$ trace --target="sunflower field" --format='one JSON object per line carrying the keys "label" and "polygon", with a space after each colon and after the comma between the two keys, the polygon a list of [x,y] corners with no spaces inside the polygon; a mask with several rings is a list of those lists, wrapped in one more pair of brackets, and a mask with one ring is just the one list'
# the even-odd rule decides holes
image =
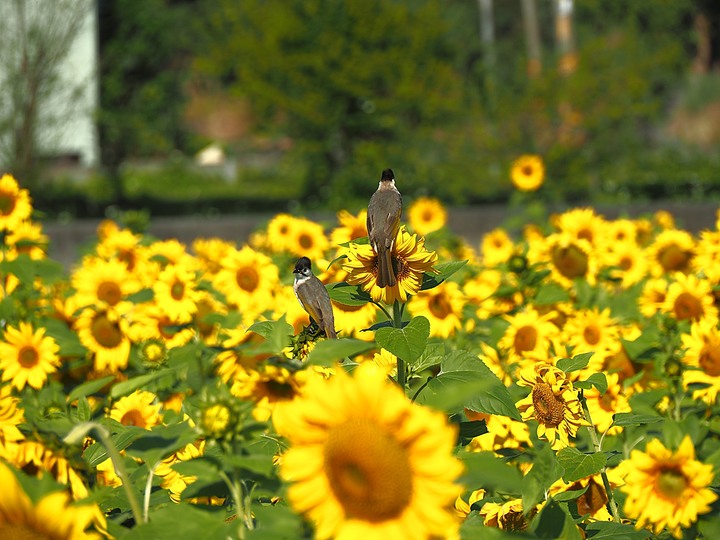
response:
{"label": "sunflower field", "polygon": [[[720,392],[720,227],[695,235],[675,226],[672,215],[662,212],[648,218],[607,220],[590,208],[578,208],[523,227],[516,236],[501,228],[486,234],[479,246],[469,246],[446,229],[446,211],[437,200],[422,197],[409,204],[392,253],[398,274],[395,286],[378,288],[376,258],[367,240],[365,213],[338,212],[336,223],[319,223],[287,214],[276,215],[243,246],[217,238],[198,239],[189,247],[175,240],[159,240],[107,220],[98,227],[96,241],[69,271],[47,256],[47,239],[34,215],[30,194],[10,174],[0,178],[0,484],[0,538],[92,539],[452,539],[555,538],[572,539],[719,538]],[[332,299],[338,339],[326,339],[294,296],[292,267],[300,256],[307,256]],[[513,167],[513,181],[520,192],[537,190],[542,182],[541,161],[526,160]]]}

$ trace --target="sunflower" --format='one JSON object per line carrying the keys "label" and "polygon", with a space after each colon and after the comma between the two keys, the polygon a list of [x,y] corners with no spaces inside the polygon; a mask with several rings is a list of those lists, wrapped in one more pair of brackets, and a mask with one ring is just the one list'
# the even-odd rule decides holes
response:
{"label": "sunflower", "polygon": [[8,459],[4,452],[9,443],[15,443],[24,439],[24,436],[17,426],[25,421],[23,409],[18,407],[20,399],[12,395],[12,390],[11,386],[6,385],[0,387],[0,458]]}
{"label": "sunflower", "polygon": [[27,254],[31,259],[36,260],[46,259],[46,251],[48,243],[48,237],[42,231],[42,225],[28,221],[23,221],[10,231],[5,241],[9,247],[13,248],[17,254]]}
{"label": "sunflower", "polygon": [[234,249],[236,249],[235,243],[218,238],[196,238],[192,244],[192,249],[196,256],[196,260],[201,271],[210,277],[216,274],[221,268],[221,260]]}
{"label": "sunflower", "polygon": [[141,270],[145,261],[144,246],[141,245],[141,235],[136,234],[127,229],[117,229],[108,232],[100,241],[96,246],[96,251],[99,256],[106,260],[116,259],[124,263],[129,271]]}
{"label": "sunflower", "polygon": [[69,461],[38,442],[26,440],[17,445],[16,450],[10,462],[16,467],[31,476],[41,477],[45,472],[50,473],[56,481],[68,486],[73,498],[77,500],[86,498],[89,493],[81,475],[72,467]]}
{"label": "sunflower", "polygon": [[621,244],[625,244],[638,245],[638,226],[636,221],[629,219],[615,219],[605,223],[604,232],[604,238],[607,243],[615,246]]}
{"label": "sunflower", "polygon": [[446,338],[453,336],[462,326],[462,315],[465,299],[457,283],[445,281],[438,286],[429,290],[422,291],[416,296],[412,298],[408,304],[408,308],[414,316],[425,316],[430,322],[431,336]]}
{"label": "sunflower", "polygon": [[279,253],[287,251],[291,240],[292,231],[295,229],[295,223],[297,218],[289,214],[281,213],[274,216],[267,225],[267,236],[266,243],[272,252]]}
{"label": "sunflower", "polygon": [[118,311],[124,313],[132,309],[132,304],[127,300],[128,296],[139,291],[143,285],[135,278],[135,274],[128,271],[127,266],[119,260],[111,260],[107,261],[99,258],[90,256],[84,258],[80,267],[74,271],[71,277],[71,282],[75,291],[76,304],[81,307],[94,306],[102,308],[107,307],[114,308]]}
{"label": "sunflower", "polygon": [[619,433],[622,428],[617,426],[610,427],[613,422],[613,414],[618,413],[629,412],[631,411],[628,399],[624,392],[623,388],[619,381],[619,377],[618,373],[607,373],[606,378],[608,386],[605,392],[601,394],[599,390],[594,386],[590,389],[584,391],[584,395],[589,412],[593,422],[599,432],[603,433],[607,431],[611,435],[615,435]]}
{"label": "sunflower", "polygon": [[274,306],[274,294],[280,283],[278,269],[269,257],[245,245],[241,250],[232,250],[221,262],[222,267],[216,275],[214,283],[217,289],[226,296],[228,303],[242,308],[248,315],[261,313]]}
{"label": "sunflower", "polygon": [[166,312],[169,318],[176,320],[188,320],[198,311],[197,303],[201,295],[197,288],[197,282],[195,272],[183,265],[168,264],[158,277],[153,287],[154,297],[155,302]]}
{"label": "sunflower", "polygon": [[595,285],[598,266],[597,253],[587,240],[574,237],[568,233],[556,233],[547,237],[541,259],[536,259],[538,253],[532,254],[533,250],[527,254],[531,263],[540,262],[549,263],[553,279],[563,286],[571,287],[576,279],[585,279],[591,285]]}
{"label": "sunflower", "polygon": [[513,162],[510,173],[511,179],[513,184],[518,190],[527,192],[531,191],[535,191],[541,187],[544,181],[545,171],[543,160],[540,156],[534,155],[522,155]]}
{"label": "sunflower", "polygon": [[323,258],[330,245],[330,242],[325,234],[323,226],[310,220],[302,218],[296,218],[294,225],[291,229],[289,240],[287,246],[287,251],[297,257],[305,256],[309,258],[313,261]]}
{"label": "sunflower", "polygon": [[341,210],[337,215],[339,226],[333,229],[330,234],[330,243],[335,246],[347,243],[357,239],[368,236],[367,227],[367,210],[363,210],[356,216],[350,213],[346,210]]}
{"label": "sunflower", "polygon": [[169,265],[183,266],[194,269],[197,265],[195,258],[187,252],[186,246],[176,239],[168,239],[166,240],[156,241],[147,246],[145,252],[145,256],[150,259],[159,263],[161,270]]}
{"label": "sunflower", "polygon": [[693,323],[690,330],[690,334],[681,334],[682,344],[685,350],[682,360],[685,365],[692,369],[683,370],[682,377],[683,385],[686,389],[692,384],[699,384],[700,388],[693,390],[693,399],[701,400],[710,406],[715,405],[720,387],[720,331],[714,321],[703,319]]}
{"label": "sunflower", "polygon": [[572,354],[594,352],[587,369],[593,371],[600,371],[606,358],[615,350],[615,346],[621,336],[618,324],[611,316],[608,308],[601,311],[596,306],[595,308],[575,311],[566,322],[562,330],[562,339],[564,344],[572,348]]}
{"label": "sunflower", "polygon": [[222,351],[215,357],[214,362],[217,366],[216,371],[221,380],[228,384],[232,383],[236,376],[243,376],[246,371],[256,369],[259,363],[265,359],[267,355],[244,355],[237,347],[243,344],[255,340],[263,339],[257,334],[248,332],[243,327],[234,329],[226,329],[222,345]]}
{"label": "sunflower", "polygon": [[494,267],[499,265],[508,261],[515,251],[515,246],[512,240],[508,234],[504,229],[495,229],[483,235],[480,246],[480,250],[482,258],[482,263],[487,267]]}
{"label": "sunflower", "polygon": [[503,272],[493,269],[484,269],[464,282],[463,288],[463,292],[468,302],[472,305],[476,306],[476,317],[481,320],[488,319],[492,316],[498,314],[504,313],[508,310],[501,308],[502,304],[495,295],[502,283],[503,279]]}
{"label": "sunflower", "polygon": [[565,373],[550,364],[538,363],[523,370],[517,383],[519,386],[530,387],[531,391],[528,396],[517,402],[517,406],[522,415],[523,420],[527,421],[533,419],[538,421],[537,435],[547,439],[555,450],[568,446],[570,436],[576,436],[578,428],[588,423],[583,417],[577,391],[573,387],[572,382],[566,378]]}
{"label": "sunflower", "polygon": [[696,460],[694,447],[690,437],[686,436],[676,451],[669,450],[657,439],[651,440],[647,445],[645,451],[633,450],[629,459],[619,464],[624,475],[625,485],[621,488],[627,495],[623,510],[627,517],[637,519],[636,528],[641,528],[648,525],[656,535],[666,527],[675,538],[682,538],[682,528],[690,527],[697,519],[698,515],[708,512],[711,504],[719,497],[710,488],[713,478],[713,466]]}
{"label": "sunflower", "polygon": [[183,319],[171,318],[163,308],[155,303],[146,303],[137,306],[133,313],[127,333],[128,337],[135,343],[141,343],[149,340],[158,339],[162,340],[168,349],[179,347],[188,343],[196,334],[191,318]]}
{"label": "sunflower", "polygon": [[268,420],[278,404],[291,402],[294,397],[298,395],[305,381],[306,371],[290,372],[287,368],[271,365],[264,365],[259,369],[239,369],[235,372],[231,392],[235,397],[255,402],[253,413],[254,418],[260,421]]}
{"label": "sunflower", "polygon": [[373,355],[372,361],[383,370],[385,371],[388,376],[396,377],[397,373],[397,356],[383,348],[378,352]]}
{"label": "sunflower", "polygon": [[510,362],[518,362],[529,353],[547,354],[552,338],[559,334],[559,329],[550,321],[556,314],[552,311],[542,315],[533,308],[527,308],[526,310],[505,318],[510,324],[498,342],[498,348],[506,354]]}
{"label": "sunflower", "polygon": [[575,239],[587,241],[590,245],[595,247],[599,244],[605,230],[607,230],[607,221],[601,216],[597,215],[592,208],[576,208],[555,216],[551,219],[553,224],[559,232],[564,233]]}
{"label": "sunflower", "polygon": [[465,411],[468,418],[472,420],[484,420],[486,423],[487,433],[474,437],[467,446],[467,450],[473,452],[490,451],[499,452],[505,449],[518,449],[530,444],[530,435],[528,425],[524,422],[517,421],[505,416],[477,413]]}
{"label": "sunflower", "polygon": [[479,489],[470,493],[467,503],[460,495],[455,502],[455,511],[459,518],[466,518],[470,514],[472,506],[475,502],[482,500],[485,496],[486,492],[484,489]]}
{"label": "sunflower", "polygon": [[647,249],[647,257],[650,263],[651,271],[655,277],[659,277],[666,273],[682,272],[686,273],[692,268],[695,247],[695,243],[691,235],[687,231],[671,229],[663,231],[656,236],[653,243]]}
{"label": "sunflower", "polygon": [[355,337],[364,340],[370,341],[374,339],[374,332],[362,332],[376,322],[378,309],[373,304],[367,303],[360,305],[347,305],[331,300],[333,306],[335,325],[337,329],[342,331],[342,337]]}
{"label": "sunflower", "polygon": [[106,524],[101,510],[94,504],[77,505],[73,504],[68,493],[64,491],[56,491],[43,495],[38,501],[33,501],[24,490],[17,478],[8,465],[0,462],[0,484],[3,488],[0,498],[0,537],[10,539],[92,540],[103,538],[96,530],[105,530]]}
{"label": "sunflower", "polygon": [[136,426],[145,429],[149,429],[161,423],[160,413],[161,407],[157,400],[157,396],[150,392],[142,390],[136,390],[131,394],[121,398],[114,403],[108,414],[109,417],[126,426]]}
{"label": "sunflower", "polygon": [[377,270],[378,258],[369,244],[357,244],[351,243],[346,253],[347,257],[343,264],[343,269],[348,272],[347,282],[351,284],[360,285],[367,291],[376,302],[381,300],[389,305],[395,301],[406,302],[409,295],[414,295],[419,292],[425,272],[433,272],[433,266],[437,261],[437,253],[425,250],[424,239],[414,235],[409,235],[403,225],[398,233],[393,260],[397,265],[397,282],[395,286],[382,288],[377,286]]}
{"label": "sunflower", "polygon": [[0,231],[4,230],[11,231],[17,228],[20,223],[30,218],[32,211],[32,205],[30,196],[27,189],[21,189],[13,176],[5,173],[0,179]]}
{"label": "sunflower", "polygon": [[488,502],[483,505],[479,512],[484,519],[485,526],[498,528],[504,530],[518,532],[526,531],[530,522],[537,512],[537,508],[532,509],[526,513],[524,512],[521,498],[515,498],[502,503]]}
{"label": "sunflower", "polygon": [[18,327],[7,326],[0,344],[0,366],[3,381],[11,381],[11,385],[20,391],[27,385],[37,390],[43,387],[51,374],[55,373],[60,365],[60,361],[58,355],[59,347],[53,338],[45,335],[45,328],[34,330],[31,324],[21,321]]}
{"label": "sunflower", "polygon": [[457,434],[444,415],[410,402],[400,388],[387,380],[384,371],[367,362],[359,366],[352,377],[340,370],[330,380],[311,380],[302,395],[289,407],[278,409],[272,417],[277,431],[288,439],[291,448],[283,455],[280,473],[282,478],[292,483],[288,491],[288,500],[295,510],[307,516],[315,525],[317,538],[412,539],[442,537],[457,530],[458,521],[452,505],[463,488],[455,483],[462,470],[462,465],[452,454]]}
{"label": "sunflower", "polygon": [[714,303],[713,289],[709,281],[698,278],[692,274],[686,275],[677,271],[673,276],[673,280],[668,287],[665,299],[660,309],[678,320],[697,320],[705,318],[718,323],[718,310]]}
{"label": "sunflower", "polygon": [[649,271],[648,263],[641,249],[633,242],[620,242],[609,246],[609,249],[604,252],[601,257],[603,266],[610,267],[609,274],[611,278],[619,281],[622,288],[628,288],[644,279],[647,275]]}
{"label": "sunflower", "polygon": [[128,330],[127,322],[114,311],[110,309],[104,310],[97,310],[90,307],[82,311],[75,324],[79,340],[86,348],[94,354],[94,368],[98,371],[110,370],[116,372],[126,368],[128,364],[131,344],[127,334]]}
{"label": "sunflower", "polygon": [[638,302],[638,307],[641,314],[647,318],[651,317],[661,309],[665,302],[668,288],[668,281],[663,278],[649,278],[644,284]]}
{"label": "sunflower", "polygon": [[[548,488],[548,495],[555,497],[562,493],[585,490],[576,500],[578,514],[582,516],[587,515],[594,520],[603,521],[612,521],[612,517],[607,508],[608,498],[601,475],[597,474],[577,480],[567,485],[561,478]],[[607,473],[607,475],[611,489],[615,489],[624,483],[622,479],[617,473],[617,469],[610,469]]]}
{"label": "sunflower", "polygon": [[447,222],[447,212],[442,204],[438,199],[426,197],[420,197],[413,202],[408,211],[408,218],[410,226],[416,234],[423,236],[443,228]]}

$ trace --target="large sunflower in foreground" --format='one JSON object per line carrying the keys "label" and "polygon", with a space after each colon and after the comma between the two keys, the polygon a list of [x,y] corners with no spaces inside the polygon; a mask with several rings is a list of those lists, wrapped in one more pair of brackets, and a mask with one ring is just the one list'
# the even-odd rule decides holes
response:
{"label": "large sunflower in foreground", "polygon": [[343,264],[343,269],[348,272],[347,283],[355,285],[361,285],[371,296],[376,302],[381,300],[390,305],[396,300],[406,302],[409,296],[417,294],[422,284],[424,272],[433,272],[433,266],[437,261],[437,253],[426,250],[423,238],[407,233],[405,227],[401,227],[395,242],[395,251],[392,256],[397,269],[397,282],[395,286],[382,288],[377,285],[378,258],[369,244],[359,244],[351,243],[346,253],[347,257]]}
{"label": "large sunflower in foreground", "polygon": [[11,381],[12,386],[21,391],[27,384],[37,390],[43,387],[48,380],[48,376],[56,371],[60,364],[58,355],[59,347],[53,338],[45,335],[45,328],[35,330],[30,323],[20,322],[18,328],[8,326],[0,344],[0,367],[3,381]]}
{"label": "large sunflower in foreground", "polygon": [[624,507],[624,511],[627,517],[637,519],[636,527],[640,528],[649,525],[656,535],[666,526],[675,538],[683,538],[681,528],[686,528],[696,521],[699,514],[708,512],[711,505],[718,497],[709,487],[713,480],[713,466],[695,460],[695,449],[689,436],[686,436],[676,451],[669,450],[657,439],[651,440],[647,445],[645,451],[633,450],[629,459],[621,463],[620,468],[625,475],[625,485],[621,488],[627,495]]}
{"label": "large sunflower in foreground", "polygon": [[537,433],[539,437],[546,438],[556,450],[569,445],[569,436],[576,436],[579,427],[587,424],[583,417],[577,391],[573,387],[572,382],[567,379],[564,372],[550,364],[538,363],[521,372],[517,384],[521,386],[530,387],[531,391],[528,396],[516,403],[524,421],[535,419],[539,423]]}
{"label": "large sunflower in foreground", "polygon": [[290,448],[282,458],[281,476],[292,483],[288,492],[289,503],[299,512],[309,517],[315,525],[317,538],[383,540],[388,538],[412,540],[446,536],[458,527],[452,504],[463,488],[455,482],[462,471],[462,464],[452,455],[456,434],[443,415],[410,402],[399,388],[386,379],[385,371],[370,362],[359,365],[352,378],[342,371],[327,381],[311,381],[293,405],[276,410],[273,417],[276,430],[290,441]]}
{"label": "large sunflower in foreground", "polygon": [[0,230],[7,230],[12,231],[22,222],[30,218],[32,211],[31,200],[27,189],[21,189],[14,177],[8,174],[4,174],[0,179]]}
{"label": "large sunflower in foreground", "polygon": [[541,187],[543,183],[545,174],[545,170],[543,161],[541,157],[536,155],[522,155],[513,162],[510,173],[511,181],[516,188],[521,191],[535,191]]}
{"label": "large sunflower in foreground", "polygon": [[78,505],[72,504],[68,493],[64,491],[57,491],[44,495],[37,502],[32,501],[8,466],[0,462],[0,483],[3,487],[0,497],[0,538],[21,540],[25,539],[72,540],[89,540],[103,538],[100,534],[92,530],[93,525],[100,529],[105,529],[105,519],[96,504]]}

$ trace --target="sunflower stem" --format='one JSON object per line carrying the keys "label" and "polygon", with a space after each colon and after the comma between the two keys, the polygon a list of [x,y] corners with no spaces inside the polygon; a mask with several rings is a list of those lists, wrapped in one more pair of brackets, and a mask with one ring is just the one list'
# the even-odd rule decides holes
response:
{"label": "sunflower stem", "polygon": [[[405,361],[399,357],[397,357],[397,382],[404,391],[406,386],[407,378],[407,368]],[[393,304],[393,315],[392,320],[394,328],[402,328],[402,317],[403,311],[401,303],[396,300]]]}
{"label": "sunflower stem", "polygon": [[149,510],[150,502],[152,487],[152,483],[154,476],[154,471],[157,466],[157,464],[151,468],[149,472],[144,493],[143,518],[143,522],[147,524],[149,514]]}
{"label": "sunflower stem", "polygon": [[[590,434],[593,445],[596,452],[602,452],[602,445],[598,437],[597,432],[593,423],[587,402],[581,389],[580,392],[580,400],[585,418],[589,424],[587,427]],[[608,501],[609,508],[615,522],[620,523],[621,521],[617,505],[614,499],[612,488],[611,488],[607,474],[607,467],[603,467],[600,473]]]}

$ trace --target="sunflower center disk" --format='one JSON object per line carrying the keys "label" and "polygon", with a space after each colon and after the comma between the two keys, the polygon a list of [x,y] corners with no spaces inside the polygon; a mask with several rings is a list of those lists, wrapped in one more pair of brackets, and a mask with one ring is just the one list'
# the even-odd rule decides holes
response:
{"label": "sunflower center disk", "polygon": [[659,253],[658,259],[664,270],[668,272],[683,271],[687,266],[690,259],[690,255],[675,244],[671,244],[664,249]]}
{"label": "sunflower center disk", "polygon": [[705,373],[713,377],[720,376],[720,348],[707,345],[709,346],[704,347],[699,358],[699,364]]}
{"label": "sunflower center disk", "polygon": [[131,409],[124,414],[121,419],[120,423],[126,426],[135,426],[144,428],[147,427],[147,424],[144,417],[139,411],[135,409]]}
{"label": "sunflower center disk", "polygon": [[676,317],[680,320],[699,319],[703,314],[703,307],[701,302],[698,298],[691,294],[683,291],[677,298],[673,306]]}
{"label": "sunflower center disk", "polygon": [[583,336],[586,342],[591,345],[595,345],[599,343],[600,339],[600,333],[599,329],[595,326],[587,326],[583,331]]}
{"label": "sunflower center disk", "polygon": [[325,467],[331,488],[348,517],[374,522],[379,522],[398,517],[409,504],[413,491],[412,472],[406,449],[394,438],[373,421],[365,419],[352,419],[331,429],[325,447]]}
{"label": "sunflower center disk", "polygon": [[97,295],[98,299],[107,303],[108,305],[113,306],[117,305],[122,300],[122,292],[117,284],[112,282],[102,282],[97,289]]}
{"label": "sunflower center disk", "polygon": [[122,334],[116,324],[110,321],[107,317],[100,315],[93,320],[91,327],[91,333],[99,345],[108,349],[112,349],[118,346],[122,341]]}
{"label": "sunflower center disk", "polygon": [[175,281],[172,285],[170,289],[170,295],[174,300],[179,301],[183,299],[185,290],[185,287],[183,283],[179,281]]}
{"label": "sunflower center disk", "polygon": [[683,493],[688,484],[687,480],[680,470],[674,469],[668,469],[661,472],[657,480],[657,488],[662,494],[671,499],[678,499]]}
{"label": "sunflower center disk", "polygon": [[565,404],[557,398],[549,384],[541,382],[535,385],[532,391],[532,399],[535,410],[535,418],[540,422],[547,426],[558,426],[564,418]]}
{"label": "sunflower center disk", "polygon": [[5,215],[10,215],[15,208],[16,204],[16,198],[4,192],[3,194],[0,194],[0,214]]}
{"label": "sunflower center disk", "polygon": [[246,267],[241,269],[237,271],[236,276],[236,281],[239,287],[244,290],[251,293],[255,291],[258,286],[259,282],[259,277],[255,269]]}
{"label": "sunflower center disk", "polygon": [[514,340],[514,348],[516,353],[521,353],[521,352],[534,350],[537,342],[537,330],[530,326],[524,326],[517,330]]}
{"label": "sunflower center disk", "polygon": [[569,279],[585,276],[588,271],[588,259],[586,255],[582,250],[572,245],[567,247],[559,247],[553,250],[552,255],[552,262],[559,272],[565,277]]}
{"label": "sunflower center disk", "polygon": [[444,319],[450,314],[452,310],[448,300],[441,296],[435,296],[429,301],[428,306],[429,310],[436,318],[440,319]]}
{"label": "sunflower center disk", "polygon": [[5,523],[0,526],[0,538],[8,540],[50,540],[49,536],[33,529],[22,524],[15,524]]}
{"label": "sunflower center disk", "polygon": [[36,349],[30,346],[27,346],[22,348],[19,352],[18,357],[18,361],[20,365],[24,368],[31,368],[37,365],[39,361],[39,355]]}

